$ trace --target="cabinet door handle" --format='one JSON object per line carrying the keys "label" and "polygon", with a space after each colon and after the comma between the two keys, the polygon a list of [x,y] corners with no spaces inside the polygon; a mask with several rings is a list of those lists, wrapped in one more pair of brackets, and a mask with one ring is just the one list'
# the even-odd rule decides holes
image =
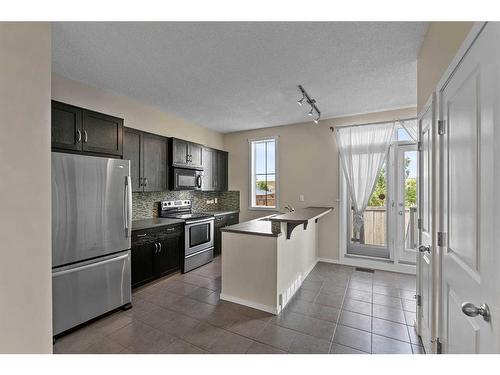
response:
{"label": "cabinet door handle", "polygon": [[139,234],[135,237],[146,237],[147,235],[147,233],[143,233],[145,234]]}
{"label": "cabinet door handle", "polygon": [[147,186],[148,180],[147,178],[143,178],[143,186]]}
{"label": "cabinet door handle", "polygon": [[154,243],[155,249],[155,255],[158,251],[158,244],[156,243]]}
{"label": "cabinet door handle", "polygon": [[79,130],[77,130],[76,133],[76,139],[77,137],[76,143],[80,143],[82,139],[81,131]]}
{"label": "cabinet door handle", "polygon": [[161,252],[162,248],[162,247],[161,243],[158,243],[159,248],[158,252]]}
{"label": "cabinet door handle", "polygon": [[87,131],[85,130],[83,131],[84,137],[84,143],[87,143],[88,142],[88,138]]}
{"label": "cabinet door handle", "polygon": [[169,228],[168,227],[167,232],[171,232],[175,231],[175,228]]}

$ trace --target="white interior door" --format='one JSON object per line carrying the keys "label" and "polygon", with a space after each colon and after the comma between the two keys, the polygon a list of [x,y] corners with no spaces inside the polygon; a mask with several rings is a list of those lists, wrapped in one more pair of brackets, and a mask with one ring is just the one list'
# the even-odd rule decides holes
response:
{"label": "white interior door", "polygon": [[[441,119],[445,121],[446,129],[442,139],[444,182],[442,194],[442,214],[440,227],[445,233],[442,262],[442,316],[441,333],[442,351],[448,353],[499,353],[499,289],[500,272],[497,252],[500,236],[499,204],[498,200],[500,165],[500,120],[499,116],[500,96],[500,23],[489,23],[484,28],[440,93]],[[483,304],[489,305],[489,317],[486,311]],[[470,303],[469,308],[464,308],[463,303]]]}
{"label": "white interior door", "polygon": [[434,266],[438,262],[437,255],[433,241],[433,213],[435,209],[435,204],[432,199],[435,186],[435,176],[433,168],[435,164],[434,157],[433,146],[435,139],[434,134],[435,120],[434,122],[435,100],[434,94],[430,103],[419,118],[419,138],[420,142],[419,161],[419,216],[420,220],[419,239],[419,251],[417,259],[417,292],[420,300],[420,304],[417,308],[417,330],[427,353],[433,353],[432,340],[435,335],[435,330],[437,315],[434,313],[435,309]]}

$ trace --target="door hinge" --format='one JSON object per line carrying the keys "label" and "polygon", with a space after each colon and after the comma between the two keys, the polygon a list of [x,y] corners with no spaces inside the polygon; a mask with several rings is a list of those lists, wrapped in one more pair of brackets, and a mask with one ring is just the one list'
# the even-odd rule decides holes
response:
{"label": "door hinge", "polygon": [[446,121],[444,120],[438,120],[438,134],[440,135],[444,135],[446,132]]}
{"label": "door hinge", "polygon": [[417,306],[422,306],[422,300],[421,295],[417,294],[416,297],[416,302]]}
{"label": "door hinge", "polygon": [[420,218],[418,219],[417,220],[417,227],[418,229],[422,229],[422,219]]}
{"label": "door hinge", "polygon": [[433,340],[431,340],[431,343],[436,343],[436,353],[438,354],[442,354],[442,343],[440,341],[439,337]]}
{"label": "door hinge", "polygon": [[441,247],[445,246],[446,236],[447,235],[443,232],[438,232],[437,235],[437,245]]}

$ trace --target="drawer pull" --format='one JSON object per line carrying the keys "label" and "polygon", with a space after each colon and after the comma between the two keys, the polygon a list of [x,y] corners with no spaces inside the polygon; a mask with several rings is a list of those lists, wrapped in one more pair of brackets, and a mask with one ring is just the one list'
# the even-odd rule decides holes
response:
{"label": "drawer pull", "polygon": [[148,234],[146,233],[142,234],[138,234],[137,237],[147,237]]}

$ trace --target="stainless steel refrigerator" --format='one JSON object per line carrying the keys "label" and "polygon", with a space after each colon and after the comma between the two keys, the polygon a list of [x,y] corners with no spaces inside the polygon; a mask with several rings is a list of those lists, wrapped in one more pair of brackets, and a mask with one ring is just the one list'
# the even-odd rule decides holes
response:
{"label": "stainless steel refrigerator", "polygon": [[130,181],[130,161],[124,160],[52,152],[52,253],[53,303],[53,336],[119,307],[129,306],[131,302],[131,270],[130,261],[132,206],[132,189]]}

